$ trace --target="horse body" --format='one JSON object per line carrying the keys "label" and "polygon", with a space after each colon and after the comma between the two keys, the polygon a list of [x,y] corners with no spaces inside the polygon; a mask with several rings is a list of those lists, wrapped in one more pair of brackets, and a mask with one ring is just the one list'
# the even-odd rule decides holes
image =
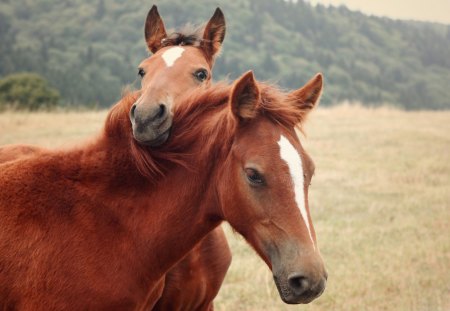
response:
{"label": "horse body", "polygon": [[[157,297],[153,297],[148,300],[158,303],[151,310],[208,310],[212,309],[212,302],[219,290],[229,266],[231,262],[231,253],[221,226],[216,228],[204,238],[178,263],[170,269],[164,277],[159,287],[150,294]],[[3,163],[23,159],[32,156],[44,156],[48,151],[40,147],[28,145],[9,145],[0,147],[0,164]],[[59,176],[54,176],[57,181]],[[73,167],[70,171],[76,171]],[[66,154],[62,154],[64,159]],[[53,156],[50,161],[54,161]],[[30,170],[29,174],[34,174]]]}
{"label": "horse body", "polygon": [[[0,289],[0,300],[9,306],[24,310],[44,308],[57,310],[90,308],[97,309],[117,307],[122,310],[151,306],[162,293],[164,273],[176,262],[165,257],[175,258],[169,249],[184,249],[183,254],[195,244],[202,234],[188,246],[177,246],[177,236],[165,237],[166,228],[157,224],[170,222],[160,212],[170,206],[183,210],[193,191],[178,189],[176,198],[167,194],[168,189],[175,189],[172,183],[156,188],[138,172],[129,151],[129,141],[123,141],[122,130],[113,129],[85,148],[66,151],[51,151],[29,146],[5,147],[0,153],[7,162],[1,165],[0,183],[2,187],[0,199],[2,207],[11,206],[16,208],[1,209],[0,216],[2,224],[0,253],[15,259],[13,263],[1,260],[2,271],[0,284],[7,287]],[[217,293],[231,259],[222,229],[218,228],[195,247],[193,251],[167,274],[165,285],[184,279],[181,284],[190,283],[193,287],[186,288],[197,295],[193,297],[183,289],[184,297],[177,295],[177,301],[172,294],[177,285],[171,285],[162,296],[161,306],[180,301],[193,304],[203,301],[210,303]],[[7,152],[24,151],[23,155],[12,155]],[[187,222],[190,226],[201,221],[192,219]],[[187,228],[180,228],[180,235],[184,235]],[[149,244],[155,248],[163,251],[150,251]],[[197,201],[191,209],[202,204]],[[32,157],[33,151],[39,157]],[[184,215],[180,222],[186,222]],[[181,215],[171,215],[175,219]]]}
{"label": "horse body", "polygon": [[[51,309],[55,310],[98,309],[139,309],[146,306],[149,289],[155,289],[166,271],[181,257],[174,255],[172,249],[185,254],[209,231],[219,223],[217,222],[198,234],[190,244],[177,243],[176,235],[168,234],[164,224],[168,223],[167,217],[181,217],[170,211],[167,206],[182,210],[190,200],[187,189],[176,196],[168,195],[167,189],[171,189],[174,184],[163,182],[156,188],[139,174],[130,157],[117,151],[118,146],[127,148],[114,139],[108,143],[100,140],[87,149],[43,154],[39,157],[20,160],[2,164],[0,204],[1,232],[0,252],[1,282],[0,299],[6,306],[24,310]],[[184,232],[197,221],[193,212],[192,217],[180,231]],[[174,240],[169,247],[167,242]]]}
{"label": "horse body", "polygon": [[[86,174],[83,168],[94,169],[90,166],[83,166],[92,155],[97,154],[99,160],[103,157],[96,153],[76,151],[72,153],[46,154],[38,158],[31,158],[3,164],[1,177],[2,187],[1,199],[2,207],[10,206],[15,208],[1,208],[2,225],[0,253],[9,255],[1,259],[2,273],[0,300],[9,308],[25,310],[40,309],[59,310],[109,307],[98,303],[105,300],[104,296],[111,296],[111,302],[122,308],[133,301],[119,295],[128,295],[128,289],[121,293],[117,292],[116,284],[127,283],[116,270],[131,267],[131,263],[114,269],[111,265],[117,254],[127,255],[117,249],[123,239],[118,235],[120,223],[114,222],[115,212],[109,209],[106,197],[90,195],[87,189],[95,184],[95,179]],[[104,182],[105,173],[92,170],[93,174],[100,173],[99,182]],[[98,279],[102,274],[108,281],[98,285]],[[95,213],[102,213],[102,221]],[[97,232],[105,234],[100,238]],[[33,195],[28,194],[34,188]],[[110,227],[116,225],[116,230]],[[9,257],[15,261],[9,262]],[[108,239],[115,239],[114,243]],[[92,261],[93,257],[99,260]]]}

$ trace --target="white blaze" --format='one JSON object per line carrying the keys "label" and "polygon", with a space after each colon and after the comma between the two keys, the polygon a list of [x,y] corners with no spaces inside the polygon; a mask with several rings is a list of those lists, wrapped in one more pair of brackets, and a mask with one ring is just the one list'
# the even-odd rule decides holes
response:
{"label": "white blaze", "polygon": [[171,67],[175,62],[178,58],[180,58],[183,52],[184,52],[184,48],[177,46],[175,47],[173,47],[167,50],[162,54],[162,58],[163,58],[165,62],[167,67]]}
{"label": "white blaze", "polygon": [[308,216],[305,204],[304,187],[304,176],[302,163],[302,159],[297,151],[287,138],[281,135],[280,139],[278,142],[280,149],[280,153],[281,159],[287,163],[289,170],[294,186],[295,200],[308,230],[310,238],[315,250],[315,245],[313,241],[309,223]]}

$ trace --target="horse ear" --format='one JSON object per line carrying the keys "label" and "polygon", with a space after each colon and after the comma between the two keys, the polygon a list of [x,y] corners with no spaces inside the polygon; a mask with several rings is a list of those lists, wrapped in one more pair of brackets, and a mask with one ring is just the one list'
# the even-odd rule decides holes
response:
{"label": "horse ear", "polygon": [[156,5],[153,5],[148,14],[146,19],[145,28],[145,38],[148,48],[152,53],[156,53],[162,46],[162,40],[167,37],[167,36],[163,21],[158,12]]}
{"label": "horse ear", "polygon": [[241,120],[251,119],[256,116],[260,100],[260,92],[255,80],[254,76],[252,71],[248,71],[239,78],[234,84],[231,91],[230,102],[231,109],[234,116]]}
{"label": "horse ear", "polygon": [[301,88],[292,92],[288,95],[291,100],[296,107],[302,111],[301,115],[306,116],[314,107],[318,105],[320,97],[322,92],[323,84],[323,78],[321,73],[318,73]]}
{"label": "horse ear", "polygon": [[203,36],[202,47],[206,53],[208,58],[212,60],[216,56],[220,50],[223,40],[224,40],[226,28],[225,23],[225,18],[220,8],[216,8],[215,12],[205,27]]}

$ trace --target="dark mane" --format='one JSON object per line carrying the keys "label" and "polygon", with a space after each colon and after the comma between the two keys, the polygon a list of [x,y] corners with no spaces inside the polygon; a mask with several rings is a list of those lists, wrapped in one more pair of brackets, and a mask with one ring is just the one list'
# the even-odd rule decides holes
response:
{"label": "dark mane", "polygon": [[[173,127],[168,142],[157,148],[151,148],[137,143],[132,136],[131,124],[129,120],[129,109],[139,96],[139,92],[130,93],[125,95],[120,102],[113,107],[108,116],[105,127],[105,132],[107,136],[122,137],[128,140],[131,154],[140,173],[150,180],[154,181],[163,176],[166,171],[175,164],[191,169],[190,164],[199,151],[194,150],[193,146],[201,144],[201,152],[210,152],[215,149],[219,154],[209,154],[208,156],[218,160],[222,149],[213,148],[219,141],[223,148],[227,148],[231,146],[237,124],[228,106],[229,97],[232,86],[225,83],[219,83],[207,88],[198,89],[187,94],[174,111]],[[298,123],[298,120],[304,120],[303,110],[296,108],[293,101],[288,94],[271,85],[263,83],[258,83],[261,93],[261,100],[258,115],[269,119],[274,123],[287,128],[301,127],[302,122]]]}
{"label": "dark mane", "polygon": [[186,25],[183,29],[179,31],[175,31],[171,33],[161,42],[163,47],[172,46],[190,46],[199,47],[203,40],[203,36],[204,26],[196,27],[190,25]]}

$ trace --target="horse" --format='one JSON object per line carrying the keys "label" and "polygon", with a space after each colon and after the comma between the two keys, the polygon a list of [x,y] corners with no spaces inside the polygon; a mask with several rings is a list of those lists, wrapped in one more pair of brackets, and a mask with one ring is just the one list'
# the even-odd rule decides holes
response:
{"label": "horse", "polygon": [[194,90],[174,109],[172,130],[168,142],[154,149],[136,142],[130,119],[129,111],[141,94],[131,94],[111,109],[102,132],[91,143],[69,150],[49,151],[39,157],[26,157],[19,161],[10,161],[0,165],[0,280],[0,299],[3,308],[31,310],[104,309],[129,310],[146,308],[156,301],[166,272],[223,221],[227,221],[254,249],[271,270],[281,298],[285,303],[308,303],[319,296],[325,289],[327,274],[318,246],[308,206],[308,187],[314,171],[313,161],[304,150],[294,128],[302,125],[310,111],[317,105],[322,89],[322,77],[319,73],[303,87],[290,93],[284,93],[271,86],[255,82],[252,72],[248,72],[232,84]]}
{"label": "horse", "polygon": [[145,32],[146,43],[149,49],[154,55],[146,59],[139,65],[138,72],[142,79],[142,93],[130,110],[133,134],[136,140],[149,146],[158,146],[164,143],[168,138],[172,124],[172,112],[177,103],[177,98],[189,89],[210,84],[212,67],[215,59],[219,52],[225,35],[225,20],[222,11],[218,8],[203,30],[203,35],[195,32],[189,34],[177,32],[167,36],[163,22],[154,6],[146,19]]}
{"label": "horse", "polygon": [[[178,95],[203,84],[209,85],[214,58],[218,53],[225,34],[225,20],[223,14],[218,7],[204,29],[200,28],[189,32],[175,32],[167,35],[163,21],[154,5],[147,15],[145,26],[145,39],[148,48],[154,55],[150,58],[143,61],[139,67],[138,72],[143,78],[143,87],[146,91],[144,96],[140,97],[141,103],[152,99],[160,103],[164,99],[171,98],[171,103],[175,103]],[[153,310],[175,310],[181,308],[185,310],[212,310],[212,302],[219,290],[231,261],[231,253],[222,228],[218,226],[184,258],[167,273],[162,294]],[[20,145],[0,146],[0,163],[16,160],[30,156],[39,156],[47,151],[37,146]],[[173,47],[178,45],[177,51],[183,49],[183,56],[171,65],[170,71],[177,74],[165,77],[168,70],[161,60],[165,62]],[[188,290],[180,291],[181,284],[189,284]]]}

